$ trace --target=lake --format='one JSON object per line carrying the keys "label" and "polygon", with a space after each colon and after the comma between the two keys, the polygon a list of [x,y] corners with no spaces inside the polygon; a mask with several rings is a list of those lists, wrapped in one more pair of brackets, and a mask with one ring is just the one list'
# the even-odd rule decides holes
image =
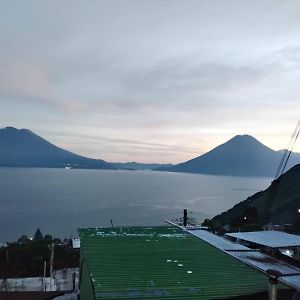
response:
{"label": "lake", "polygon": [[95,226],[111,226],[110,220],[112,219],[115,226],[124,225],[159,225],[164,224],[164,219],[179,218],[182,214],[183,209],[187,208],[196,219],[202,221],[230,208],[237,203],[258,191],[265,189],[271,183],[271,178],[259,177],[234,177],[162,172],[140,171],[77,170],[26,168],[0,168],[0,241],[12,241],[25,234],[31,237],[38,227],[44,234],[48,233],[60,237],[76,236],[78,227]]}

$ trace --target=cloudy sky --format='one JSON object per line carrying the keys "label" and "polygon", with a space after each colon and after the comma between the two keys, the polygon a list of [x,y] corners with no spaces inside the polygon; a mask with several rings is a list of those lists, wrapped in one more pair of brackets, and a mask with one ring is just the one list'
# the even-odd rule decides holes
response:
{"label": "cloudy sky", "polygon": [[[180,162],[201,154],[224,142],[237,134],[251,134],[273,149],[280,149],[286,146],[300,116],[300,2],[296,0],[245,0],[173,1],[162,0],[78,1],[70,0],[28,1],[0,0],[0,127],[10,126],[28,128],[59,146],[80,154],[109,161]],[[300,141],[295,149],[300,152]]]}

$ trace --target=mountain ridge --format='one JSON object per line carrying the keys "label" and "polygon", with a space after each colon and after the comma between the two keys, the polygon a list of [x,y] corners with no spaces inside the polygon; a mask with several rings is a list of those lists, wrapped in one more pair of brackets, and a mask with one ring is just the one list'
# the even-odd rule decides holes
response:
{"label": "mountain ridge", "polygon": [[108,169],[115,169],[114,166],[103,160],[88,158],[63,149],[51,143],[28,129],[19,129],[9,126],[4,128],[0,129],[0,166],[5,167],[56,167],[60,168],[68,165],[74,168]]}
{"label": "mountain ridge", "polygon": [[142,163],[131,161],[133,162],[109,162],[117,168],[123,170],[153,170],[162,167],[168,167],[172,166],[172,164],[168,164],[150,163]]}
{"label": "mountain ridge", "polygon": [[[238,135],[234,137],[204,154],[182,163],[176,165],[162,164],[151,164],[131,162],[121,163],[107,162],[103,160],[90,158],[82,156],[61,148],[51,143],[28,129],[17,129],[14,127],[9,126],[4,128],[0,129],[0,166],[15,167],[62,167],[69,165],[74,168],[109,169],[142,170],[149,169],[159,171],[180,172],[235,176],[274,176],[277,167],[281,159],[284,150],[280,150],[276,151],[268,147],[250,135]],[[290,162],[287,169],[300,162],[300,153],[293,153],[290,158]]]}
{"label": "mountain ridge", "polygon": [[[273,150],[262,143],[255,138],[249,135],[237,135],[226,142],[216,147],[204,154],[179,164],[170,167],[156,169],[160,171],[179,172],[196,173],[217,175],[238,176],[262,176],[271,177],[275,175],[277,166],[278,166],[282,156],[282,152]],[[288,166],[288,169],[300,161],[300,153],[293,153]]]}

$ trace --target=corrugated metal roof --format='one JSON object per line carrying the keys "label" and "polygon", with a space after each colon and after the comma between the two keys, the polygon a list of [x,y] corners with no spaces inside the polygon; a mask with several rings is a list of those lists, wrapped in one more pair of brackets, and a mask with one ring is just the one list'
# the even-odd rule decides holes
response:
{"label": "corrugated metal roof", "polygon": [[253,266],[262,271],[265,272],[269,269],[272,269],[286,275],[297,274],[297,272],[300,276],[300,270],[297,268],[287,264],[281,262],[277,260],[258,251],[245,251],[241,252],[237,251],[236,252],[232,252],[230,255],[241,260],[246,263]]}
{"label": "corrugated metal roof", "polygon": [[290,287],[300,290],[300,269],[291,265],[284,263],[262,253],[258,250],[254,250],[230,241],[224,238],[207,231],[199,229],[194,230],[188,229],[168,221],[166,222],[175,226],[206,242],[227,254],[252,267],[262,272],[267,273],[266,271],[271,269],[280,272],[282,275],[277,279],[281,282],[285,284]]}
{"label": "corrugated metal roof", "polygon": [[267,289],[268,281],[265,276],[234,259],[206,243],[188,234],[177,228],[165,226],[161,227],[135,227],[104,229],[80,229],[82,262],[88,265],[89,275],[93,284],[96,299],[183,299],[223,299],[229,297],[256,293]]}
{"label": "corrugated metal roof", "polygon": [[243,240],[262,245],[267,246],[273,248],[280,248],[294,246],[300,246],[300,236],[279,231],[258,231],[254,232],[248,232],[228,233],[227,236],[228,236]]}
{"label": "corrugated metal roof", "polygon": [[193,235],[207,242],[212,245],[217,247],[218,249],[227,250],[248,250],[248,248],[240,244],[236,243],[234,243],[226,239],[220,237],[206,230],[199,229],[195,230],[193,230],[187,229],[188,232]]}

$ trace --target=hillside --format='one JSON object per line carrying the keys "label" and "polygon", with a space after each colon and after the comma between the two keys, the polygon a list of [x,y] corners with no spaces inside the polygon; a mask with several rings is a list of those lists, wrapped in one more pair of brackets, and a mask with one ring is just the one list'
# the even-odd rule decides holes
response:
{"label": "hillside", "polygon": [[[163,168],[158,169],[161,171],[178,172],[197,173],[223,175],[236,176],[274,176],[282,156],[282,151],[276,151],[266,146],[251,136],[247,135],[237,135],[225,143],[202,155],[183,163],[178,164],[171,167]],[[290,163],[288,168],[300,162],[300,153],[293,153],[290,159]]]}
{"label": "hillside", "polygon": [[[299,218],[299,214],[298,210],[300,207],[300,164],[298,164],[280,177],[279,185],[271,211],[270,222],[274,224],[292,224]],[[210,224],[221,226],[234,223],[237,219],[244,219],[248,212],[252,210],[251,208],[255,208],[257,215],[257,221],[261,220],[266,208],[266,201],[271,188],[275,184],[272,182],[271,186],[264,191],[256,193],[247,199],[239,203],[227,211],[211,219]]]}
{"label": "hillside", "polygon": [[115,167],[105,161],[87,158],[65,150],[54,145],[27,129],[18,129],[11,127],[0,129],[0,166],[5,167],[50,167],[61,168],[68,164],[73,168],[109,169],[115,169]]}

